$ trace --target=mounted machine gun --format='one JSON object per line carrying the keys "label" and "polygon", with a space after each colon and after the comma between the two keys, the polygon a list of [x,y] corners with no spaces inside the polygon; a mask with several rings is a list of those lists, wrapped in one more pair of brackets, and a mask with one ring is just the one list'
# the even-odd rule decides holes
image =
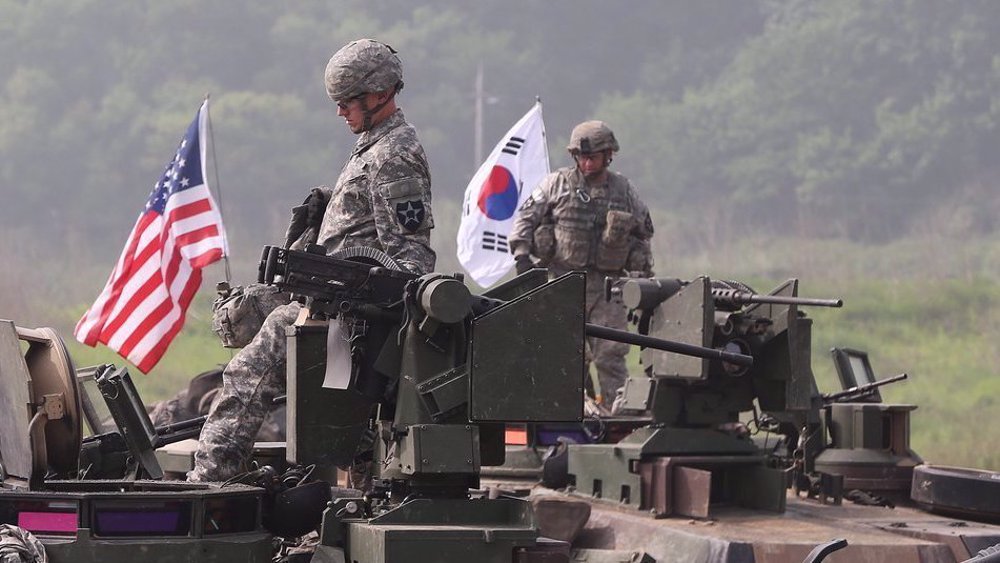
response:
{"label": "mounted machine gun", "polygon": [[[840,299],[815,299],[798,297],[798,280],[791,279],[767,294],[757,294],[744,284],[700,278],[689,281],[668,278],[626,279],[607,287],[608,298],[621,298],[638,333],[754,357],[753,366],[743,366],[725,361],[688,357],[644,348],[639,355],[645,373],[628,379],[617,407],[624,412],[650,412],[652,423],[615,444],[568,445],[568,466],[578,492],[662,515],[675,513],[707,517],[710,504],[723,502],[783,512],[787,479],[784,465],[775,463],[774,455],[756,445],[740,415],[753,412],[757,426],[764,424],[786,435],[788,460],[799,454],[813,460],[817,452],[798,452],[800,434],[819,428],[821,404],[811,368],[811,321],[798,309],[803,306],[841,307]],[[758,416],[758,409],[768,416]]]}

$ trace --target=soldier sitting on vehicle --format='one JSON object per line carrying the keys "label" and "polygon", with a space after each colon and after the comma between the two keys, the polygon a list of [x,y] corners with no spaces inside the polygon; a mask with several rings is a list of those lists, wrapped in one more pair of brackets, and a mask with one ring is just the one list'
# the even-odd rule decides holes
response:
{"label": "soldier sitting on vehicle", "polygon": [[[410,272],[425,273],[433,271],[436,257],[430,246],[430,231],[433,226],[429,169],[423,149],[414,130],[397,107],[395,97],[403,86],[401,62],[392,47],[370,39],[361,39],[342,47],[329,61],[325,74],[326,91],[351,131],[360,136],[333,190],[313,190],[310,202],[323,210],[315,241],[331,253],[344,248],[367,246],[383,251]],[[288,303],[271,310],[254,339],[231,360],[224,373],[224,386],[203,428],[193,470],[187,475],[191,481],[220,481],[242,472],[260,424],[274,397],[285,387],[285,328],[294,323],[302,307],[297,303]],[[325,205],[315,205],[320,197]]]}

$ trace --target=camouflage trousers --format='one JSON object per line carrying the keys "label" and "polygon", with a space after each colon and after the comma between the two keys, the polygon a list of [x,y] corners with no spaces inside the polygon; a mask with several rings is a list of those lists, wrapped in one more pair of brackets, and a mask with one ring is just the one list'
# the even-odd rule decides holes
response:
{"label": "camouflage trousers", "polygon": [[[591,359],[597,371],[600,387],[601,402],[606,405],[611,405],[619,388],[623,386],[628,376],[625,358],[630,345],[607,340],[589,337],[587,339],[590,352],[585,372],[589,374]],[[603,283],[595,288],[592,282],[592,276],[588,276],[587,305],[587,322],[610,328],[624,330],[627,326],[627,310],[620,302],[606,302],[603,290]]]}
{"label": "camouflage trousers", "polygon": [[[208,414],[212,403],[221,389],[221,385],[204,396],[199,404],[200,410],[192,410],[189,405],[190,402],[187,389],[181,390],[173,398],[155,403],[151,406],[150,417],[154,426],[159,427],[190,420]],[[255,439],[256,442],[285,441],[285,431],[284,424],[286,411],[283,405],[273,406],[268,413]]]}
{"label": "camouflage trousers", "polygon": [[47,563],[48,559],[44,546],[33,534],[19,527],[3,523],[0,527],[0,563]]}
{"label": "camouflage trousers", "polygon": [[246,470],[247,462],[260,427],[271,407],[273,399],[286,388],[286,328],[294,323],[301,307],[297,302],[276,307],[267,317],[254,339],[230,361],[223,374],[223,387],[209,414],[200,436],[198,449],[195,455],[195,467],[188,475],[188,481],[223,481]]}

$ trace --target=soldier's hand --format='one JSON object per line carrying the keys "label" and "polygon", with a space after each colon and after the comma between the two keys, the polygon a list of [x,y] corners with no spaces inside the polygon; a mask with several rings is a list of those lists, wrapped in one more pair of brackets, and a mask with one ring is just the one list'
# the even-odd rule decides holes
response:
{"label": "soldier's hand", "polygon": [[524,273],[535,267],[535,266],[528,254],[520,254],[515,257],[515,265],[516,273],[519,275]]}
{"label": "soldier's hand", "polygon": [[307,225],[318,229],[321,225],[323,217],[325,213],[327,202],[324,191],[317,187],[313,187],[306,201],[307,209]]}

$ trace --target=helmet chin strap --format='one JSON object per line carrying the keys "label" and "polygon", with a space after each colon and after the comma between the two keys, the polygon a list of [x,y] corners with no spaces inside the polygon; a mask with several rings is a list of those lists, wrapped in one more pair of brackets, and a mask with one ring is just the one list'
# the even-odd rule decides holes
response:
{"label": "helmet chin strap", "polygon": [[367,102],[365,98],[360,99],[361,107],[364,118],[362,126],[363,126],[363,131],[369,131],[373,125],[372,120],[374,115],[383,109],[388,103],[392,101],[398,88],[393,90],[393,91],[385,101],[369,109],[367,106]]}

